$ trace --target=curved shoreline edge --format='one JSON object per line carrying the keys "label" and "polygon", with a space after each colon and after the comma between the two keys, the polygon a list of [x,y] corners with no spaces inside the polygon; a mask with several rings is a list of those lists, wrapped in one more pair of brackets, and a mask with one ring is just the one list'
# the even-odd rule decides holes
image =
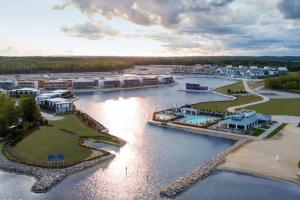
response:
{"label": "curved shoreline edge", "polygon": [[92,160],[91,160],[77,164],[76,165],[61,169],[51,169],[31,166],[17,163],[9,160],[2,154],[0,154],[0,170],[6,172],[13,173],[30,176],[35,177],[36,181],[30,190],[35,193],[45,193],[49,191],[58,184],[66,178],[71,175],[92,167],[98,164],[111,159],[115,157],[115,155],[111,154]]}

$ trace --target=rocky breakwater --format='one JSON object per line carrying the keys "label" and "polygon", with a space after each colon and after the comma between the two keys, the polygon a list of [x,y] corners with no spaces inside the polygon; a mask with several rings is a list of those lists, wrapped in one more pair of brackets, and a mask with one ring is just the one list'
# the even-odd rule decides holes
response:
{"label": "rocky breakwater", "polygon": [[192,186],[201,180],[205,179],[207,177],[215,171],[218,167],[220,165],[225,163],[226,155],[232,151],[240,147],[247,142],[248,142],[248,139],[244,139],[237,142],[236,144],[222,152],[218,154],[209,160],[201,166],[184,176],[179,178],[170,184],[160,190],[160,196],[168,198],[174,198],[178,196],[186,191]]}
{"label": "rocky breakwater", "polygon": [[112,154],[92,160],[80,163],[73,166],[61,169],[53,169],[37,167],[21,164],[8,160],[5,156],[0,153],[0,170],[8,172],[20,174],[24,175],[33,176],[36,180],[35,184],[31,187],[32,192],[39,193],[43,193],[47,192],[70,175],[94,166],[106,160],[112,159],[115,156]]}

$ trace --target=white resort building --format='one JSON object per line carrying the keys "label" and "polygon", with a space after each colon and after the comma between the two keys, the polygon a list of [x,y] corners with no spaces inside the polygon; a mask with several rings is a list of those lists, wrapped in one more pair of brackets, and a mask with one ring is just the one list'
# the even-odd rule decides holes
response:
{"label": "white resort building", "polygon": [[267,115],[262,115],[264,114],[257,113],[254,111],[246,111],[244,112],[243,112],[225,117],[225,120],[220,121],[219,123],[219,127],[225,127],[229,129],[233,129],[246,131],[251,129],[252,128],[257,127],[262,124],[269,124],[271,121],[271,116]]}

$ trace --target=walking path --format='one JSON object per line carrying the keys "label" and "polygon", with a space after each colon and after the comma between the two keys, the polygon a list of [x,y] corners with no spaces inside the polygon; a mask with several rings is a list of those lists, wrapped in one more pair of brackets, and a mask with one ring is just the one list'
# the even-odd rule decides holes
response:
{"label": "walking path", "polygon": [[227,110],[230,112],[235,112],[237,108],[238,109],[243,108],[254,105],[264,103],[269,101],[270,99],[270,98],[264,95],[258,93],[250,89],[250,87],[249,87],[247,82],[244,78],[243,81],[243,82],[245,89],[246,92],[260,97],[263,99],[259,101],[258,101],[245,104],[242,105],[229,107]]}
{"label": "walking path", "polygon": [[271,133],[280,126],[283,124],[279,122],[279,123],[272,124],[274,125],[271,127],[258,137],[259,139],[263,140],[264,139]]}

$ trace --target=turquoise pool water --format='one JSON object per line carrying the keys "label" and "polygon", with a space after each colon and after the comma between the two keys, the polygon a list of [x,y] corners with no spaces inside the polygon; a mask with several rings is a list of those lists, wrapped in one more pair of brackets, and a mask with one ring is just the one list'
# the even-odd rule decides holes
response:
{"label": "turquoise pool water", "polygon": [[217,119],[214,117],[202,115],[185,115],[185,117],[178,120],[178,122],[189,124],[195,125],[200,124],[204,124],[212,120]]}

